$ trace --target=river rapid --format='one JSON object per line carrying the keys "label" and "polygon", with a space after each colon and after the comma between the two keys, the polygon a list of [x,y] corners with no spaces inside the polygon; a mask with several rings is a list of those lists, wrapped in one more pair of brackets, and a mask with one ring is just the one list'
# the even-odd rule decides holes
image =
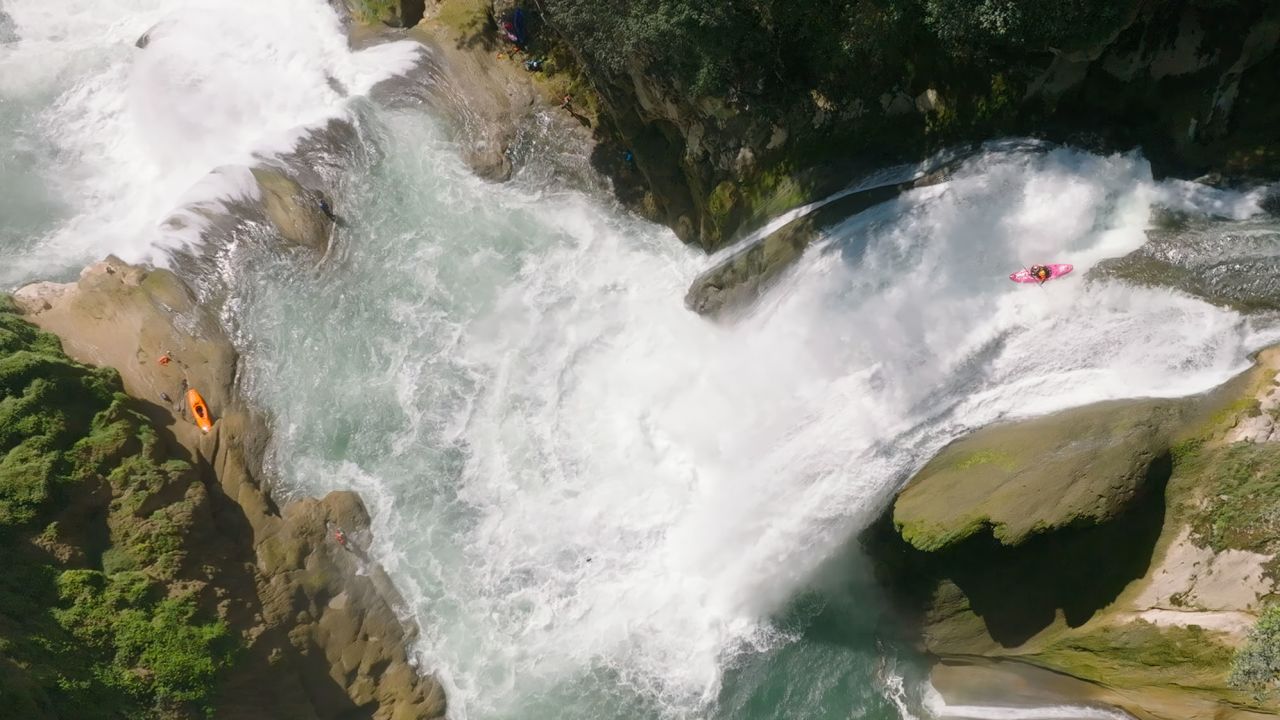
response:
{"label": "river rapid", "polygon": [[[524,162],[511,182],[493,185],[473,176],[440,118],[370,94],[380,80],[415,69],[422,50],[405,41],[352,52],[337,15],[320,0],[63,0],[3,0],[0,15],[0,277],[6,290],[36,279],[66,279],[107,254],[177,269],[218,309],[243,355],[242,390],[271,420],[269,467],[278,496],[357,489],[374,514],[373,550],[408,600],[407,614],[422,630],[417,657],[444,682],[454,720],[684,718],[1117,717],[1087,709],[946,708],[928,689],[919,660],[878,632],[889,609],[853,537],[884,509],[896,490],[943,445],[977,426],[1113,398],[1186,395],[1207,390],[1247,367],[1249,353],[1278,339],[1275,323],[1213,306],[1177,291],[1089,278],[1090,267],[1141,247],[1155,211],[1169,208],[1227,226],[1260,213],[1257,195],[1155,179],[1140,153],[1101,155],[1025,141],[994,142],[961,162],[950,181],[904,194],[829,229],[761,303],[733,324],[714,324],[684,309],[684,290],[710,261],[662,228],[623,212],[581,154],[543,123],[527,130],[517,151]],[[346,165],[299,169],[324,180],[344,221],[324,259],[281,248],[264,225],[210,221],[256,193],[245,167],[258,161],[288,165],[309,142]],[[1008,272],[1039,261],[1074,263],[1074,274],[1040,288],[1009,283]],[[354,148],[326,148],[312,131],[335,119],[352,123]],[[146,50],[133,43],[151,29]]]}

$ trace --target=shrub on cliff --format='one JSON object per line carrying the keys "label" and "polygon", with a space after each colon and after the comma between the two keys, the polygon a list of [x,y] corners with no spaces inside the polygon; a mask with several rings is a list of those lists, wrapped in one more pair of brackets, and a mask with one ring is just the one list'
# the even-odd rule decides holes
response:
{"label": "shrub on cliff", "polygon": [[204,703],[218,671],[229,665],[235,646],[226,624],[220,621],[201,623],[195,620],[195,605],[187,598],[163,598],[161,590],[143,572],[120,573],[111,577],[93,570],[71,570],[62,573],[57,582],[61,607],[53,612],[57,620],[78,640],[105,660],[96,671],[103,684],[148,704]]}
{"label": "shrub on cliff", "polygon": [[681,81],[699,93],[724,91],[734,74],[734,65],[749,56],[752,27],[740,23],[733,3],[701,3],[682,0],[547,0],[546,7],[555,26],[590,63],[614,75],[625,74],[628,62],[638,62],[669,78]]}
{"label": "shrub on cliff", "polygon": [[1229,682],[1235,687],[1251,690],[1261,699],[1273,694],[1280,683],[1280,604],[1268,606],[1249,635],[1247,644],[1236,653]]}

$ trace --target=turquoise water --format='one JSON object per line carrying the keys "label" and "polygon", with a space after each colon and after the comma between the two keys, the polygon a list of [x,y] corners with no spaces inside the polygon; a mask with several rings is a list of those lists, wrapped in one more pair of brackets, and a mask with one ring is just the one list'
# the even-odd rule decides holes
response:
{"label": "turquoise water", "polygon": [[[1247,353],[1270,339],[1242,317],[1168,291],[1085,280],[1091,265],[1141,246],[1152,206],[1249,214],[1250,198],[1155,182],[1140,155],[1100,156],[1025,142],[990,148],[965,161],[952,180],[871,209],[832,229],[745,319],[714,324],[684,309],[683,293],[708,260],[659,227],[616,208],[603,181],[545,117],[520,140],[523,169],[510,184],[486,184],[463,167],[457,143],[430,111],[393,110],[333,91],[327,77],[356,88],[404,53],[349,54],[328,7],[315,0],[229,1],[185,20],[155,2],[112,7],[76,0],[61,14],[34,0],[10,2],[20,43],[0,46],[0,68],[21,68],[32,82],[0,86],[0,241],[6,286],[43,277],[66,278],[106,251],[178,268],[220,314],[243,354],[242,390],[270,419],[269,477],[279,496],[359,490],[374,516],[373,536],[362,538],[396,581],[422,634],[415,654],[446,686],[453,720],[524,718],[924,718],[922,664],[892,633],[892,612],[853,537],[887,506],[896,488],[945,443],[982,424],[1117,397],[1185,394],[1209,388],[1245,366]],[[163,222],[182,205],[218,213],[221,198],[252,202],[252,188],[235,184],[253,155],[275,162],[317,123],[336,117],[355,122],[368,151],[350,168],[294,168],[334,182],[334,207],[344,222],[324,257],[283,246],[263,224],[173,238]],[[1009,270],[1044,259],[1071,261],[1078,271],[1041,292],[1007,283]],[[97,61],[41,76],[34,71],[82,44]],[[278,13],[291,16],[294,33],[265,32]],[[152,47],[138,52],[132,40],[159,21]]]}
{"label": "turquoise water", "polygon": [[32,117],[31,108],[45,98],[34,98],[22,103],[0,100],[0,126],[8,129],[0,137],[0,187],[5,189],[0,195],[0,216],[5,219],[0,225],[0,248],[28,250],[33,248],[43,234],[53,228],[66,214],[66,210],[48,190],[41,170],[48,165],[49,150],[39,132],[36,118]]}

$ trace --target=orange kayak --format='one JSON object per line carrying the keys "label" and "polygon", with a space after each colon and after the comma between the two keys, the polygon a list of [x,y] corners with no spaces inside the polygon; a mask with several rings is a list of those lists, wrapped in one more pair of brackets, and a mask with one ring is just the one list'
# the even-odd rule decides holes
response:
{"label": "orange kayak", "polygon": [[209,432],[212,427],[212,420],[210,412],[202,396],[193,387],[187,390],[187,402],[195,422],[203,432]]}

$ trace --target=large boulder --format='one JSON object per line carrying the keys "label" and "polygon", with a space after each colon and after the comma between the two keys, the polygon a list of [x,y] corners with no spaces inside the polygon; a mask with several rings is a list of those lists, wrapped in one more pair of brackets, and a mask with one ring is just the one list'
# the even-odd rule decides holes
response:
{"label": "large boulder", "polygon": [[950,445],[919,472],[893,503],[893,521],[904,539],[919,550],[937,551],[958,543],[975,534],[988,531],[1003,545],[1017,546],[1035,534],[1082,524],[1098,524],[1117,516],[1140,494],[1170,447],[1171,431],[1186,413],[1186,402],[1154,400],[1102,403],[1026,421],[986,427]]}
{"label": "large boulder", "polygon": [[[128,394],[142,401],[151,421],[173,433],[181,445],[192,448],[199,440],[199,430],[182,416],[183,380],[202,394],[216,414],[231,402],[236,355],[216,318],[201,308],[194,293],[173,272],[130,265],[113,256],[84,269],[76,283],[38,283],[19,289],[13,296],[29,321],[61,337],[66,354],[83,363],[118,369]],[[158,362],[167,352],[173,360],[164,365]]]}
{"label": "large boulder", "polygon": [[[1270,442],[1280,382],[1280,349],[1259,352],[1254,368],[1207,394],[1178,400],[1146,399],[1105,402],[1044,417],[986,427],[948,446],[906,485],[888,514],[862,537],[906,624],[925,651],[939,660],[934,683],[948,704],[986,704],[1011,698],[1003,673],[998,687],[988,681],[993,660],[1033,694],[1067,692],[1066,697],[1117,704],[1135,717],[1159,720],[1259,718],[1277,709],[1275,702],[1230,679],[1233,657],[1276,589],[1273,567],[1280,550],[1273,523],[1280,501],[1273,478],[1280,443]],[[1051,673],[1022,673],[1020,662],[1048,669]]]}

